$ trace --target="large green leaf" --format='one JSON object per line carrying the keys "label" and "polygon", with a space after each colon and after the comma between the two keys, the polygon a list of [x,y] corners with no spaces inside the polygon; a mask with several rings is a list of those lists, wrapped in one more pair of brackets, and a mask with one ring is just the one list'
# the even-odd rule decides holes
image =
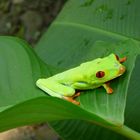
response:
{"label": "large green leaf", "polygon": [[[85,26],[101,32],[105,32],[110,35],[113,34],[128,37],[134,38],[135,39],[140,40],[140,31],[139,33],[140,26],[139,21],[140,17],[139,12],[140,11],[139,7],[140,1],[138,0],[122,0],[124,1],[118,0],[69,0],[68,2],[61,13],[57,19],[57,23],[65,23],[71,25],[69,24],[80,25]],[[89,5],[85,3],[90,2]]]}
{"label": "large green leaf", "polygon": [[[135,138],[140,137],[137,133],[124,126],[123,125],[124,118],[123,118],[125,106],[126,98],[126,89],[134,65],[128,65],[130,64],[134,64],[136,57],[140,52],[137,42],[131,40],[120,42],[116,44],[109,43],[101,41],[95,42],[91,48],[91,52],[93,50],[97,51],[100,46],[103,50],[107,49],[106,54],[113,52],[120,54],[130,56],[125,64],[127,67],[128,72],[123,76],[115,80],[112,85],[116,93],[110,96],[106,94],[103,89],[97,89],[92,91],[88,91],[80,96],[79,101],[81,102],[81,106],[77,106],[66,101],[59,99],[51,97],[45,96],[45,94],[35,86],[35,82],[39,76],[40,77],[48,76],[52,71],[49,66],[45,65],[38,58],[34,53],[32,49],[27,46],[29,45],[19,39],[11,37],[0,37],[1,66],[2,68],[0,72],[1,74],[1,87],[0,86],[2,98],[0,98],[1,105],[0,120],[0,132],[18,126],[47,121],[59,120],[72,119],[79,119],[89,121],[92,123],[98,124],[105,127],[127,136],[128,137],[133,137],[132,134],[135,135]],[[100,56],[105,56],[104,51],[102,51]],[[130,135],[125,134],[129,130]],[[123,92],[119,89],[123,87]],[[135,50],[130,48],[135,47]],[[132,50],[129,53],[128,50]],[[11,93],[13,94],[8,97]],[[98,57],[98,53],[97,56],[94,57]],[[8,74],[8,78],[6,77]],[[94,128],[92,125],[92,129]]]}
{"label": "large green leaf", "polygon": [[[119,94],[120,96],[118,98],[114,95],[107,100],[109,101],[109,108],[107,108],[108,103],[103,96],[107,96],[105,94],[102,94],[102,89],[99,90],[95,90],[96,94],[88,91],[87,94],[82,94],[82,96],[79,99],[82,103],[83,108],[93,113],[101,114],[102,116],[111,118],[114,118],[115,122],[116,120],[119,120],[119,122],[123,122],[125,110],[125,124],[138,131],[140,131],[140,122],[138,118],[140,117],[139,111],[137,109],[140,105],[139,98],[139,79],[138,79],[139,75],[138,71],[140,66],[138,65],[139,57],[137,58],[136,64],[135,64],[135,57],[137,53],[140,52],[136,48],[137,44],[139,44],[139,35],[140,35],[139,29],[140,29],[140,24],[139,25],[140,17],[139,17],[139,12],[140,12],[139,5],[140,1],[137,0],[125,0],[121,1],[121,0],[115,1],[112,0],[70,0],[65,6],[61,13],[46,34],[42,37],[37,46],[36,51],[40,57],[44,60],[45,62],[52,64],[55,66],[63,68],[63,69],[67,69],[80,64],[82,62],[96,58],[96,57],[107,55],[108,53],[115,52],[118,53],[120,56],[127,55],[128,59],[125,65],[127,66],[127,74],[120,78],[118,82],[118,80],[113,81],[112,83],[115,89],[120,89]],[[70,140],[72,139],[108,139],[111,137],[111,139],[120,139],[121,138],[107,130],[90,124],[85,122],[80,121],[65,121],[65,122],[55,123],[53,126],[63,138]],[[128,44],[128,41],[125,42],[124,44],[125,47],[121,47],[121,49],[117,51],[111,46],[110,48],[109,45],[112,43],[118,43],[119,41],[128,40],[129,38],[132,38],[136,40],[131,42],[130,40]],[[131,81],[129,85],[129,89],[126,95],[124,91],[128,88],[125,82],[128,81]],[[130,79],[127,74],[131,74],[132,71],[133,70],[133,75],[131,76],[131,80]],[[136,65],[135,70],[133,69],[134,64]],[[130,51],[133,54],[131,59]],[[100,41],[105,41],[105,42],[100,42]],[[123,84],[123,80],[125,80]],[[101,92],[98,94],[97,92]],[[112,101],[110,105],[110,101]],[[80,129],[84,127],[84,129]],[[88,131],[90,129],[91,131]],[[87,135],[90,137],[87,137]]]}
{"label": "large green leaf", "polygon": [[[39,90],[35,85],[36,80],[41,77],[46,77],[50,75],[52,71],[49,66],[44,64],[34,53],[32,49],[28,45],[28,44],[21,40],[13,37],[0,37],[0,54],[1,60],[0,62],[1,66],[0,73],[1,77],[0,82],[0,90],[1,88],[0,96],[1,94],[0,103],[0,129],[1,131],[21,125],[30,124],[34,122],[38,122],[54,120],[71,119],[79,119],[95,121],[103,125],[118,125],[117,122],[113,122],[107,119],[103,116],[96,113],[91,113],[87,110],[83,108],[83,109],[70,103],[56,98],[46,96],[43,91]],[[10,119],[9,116],[13,116]]]}
{"label": "large green leaf", "polygon": [[[64,139],[71,140],[85,140],[98,139],[109,140],[110,138],[113,140],[125,140],[128,138],[123,137],[112,132],[108,130],[95,125],[91,125],[90,123],[82,121],[72,120],[70,121],[62,121],[50,123],[55,129]],[[139,82],[135,82],[140,80],[138,74],[139,76],[140,61],[140,57],[138,57],[135,64],[136,65],[134,70],[133,71],[130,82],[128,90],[127,98],[127,102],[125,114],[125,124],[134,129],[140,132],[140,122],[139,117],[140,119],[140,114],[138,110],[140,103],[139,98],[140,100],[140,95],[139,93],[140,89]]]}
{"label": "large green leaf", "polygon": [[35,83],[36,79],[42,75],[43,67],[41,67],[39,62],[32,50],[27,45],[27,44],[19,39],[11,37],[6,37],[2,36],[4,37],[0,37],[0,78],[0,103],[0,107],[16,104],[22,101],[33,98],[38,97],[38,95],[42,96],[44,95],[39,93],[41,92],[35,88]]}
{"label": "large green leaf", "polygon": [[[112,13],[114,17],[111,18],[111,9],[108,5],[108,1],[84,1],[76,0],[78,1],[71,0],[49,30],[48,33],[43,36],[36,50],[38,54],[45,62],[57,67],[64,69],[68,69],[85,61],[105,56],[113,52],[121,56],[127,56],[127,60],[124,64],[127,68],[127,72],[122,76],[112,81],[111,85],[114,90],[114,94],[110,95],[106,94],[103,88],[99,88],[94,90],[83,92],[78,99],[82,105],[77,106],[63,100],[48,96],[42,91],[38,89],[35,85],[36,80],[41,77],[46,77],[52,75],[55,70],[51,67],[44,64],[34,53],[32,49],[28,47],[28,44],[16,38],[6,37],[0,37],[0,55],[1,59],[0,62],[1,66],[0,73],[1,77],[0,82],[0,94],[2,98],[0,98],[1,107],[0,118],[0,130],[3,131],[15,127],[23,125],[47,121],[70,119],[73,120],[53,124],[56,130],[66,139],[103,139],[107,139],[111,137],[113,139],[125,139],[125,137],[120,136],[104,128],[107,128],[127,137],[135,139],[140,139],[140,134],[125,126],[124,123],[137,131],[140,131],[140,127],[135,124],[140,124],[139,120],[134,120],[139,117],[139,112],[134,110],[139,104],[138,98],[139,96],[139,86],[136,85],[135,90],[133,90],[134,83],[136,82],[138,75],[139,63],[136,63],[136,68],[135,65],[135,61],[139,62],[139,57],[140,51],[137,30],[133,27],[133,34],[131,34],[132,25],[129,27],[127,18],[122,16],[120,20],[122,20],[124,24],[124,31],[119,25],[116,18],[114,20],[115,15],[119,15],[117,11]],[[129,7],[132,4],[137,4],[136,0],[123,3]],[[136,96],[132,96],[130,92],[134,92]],[[116,7],[119,5],[118,2],[114,2]],[[90,17],[93,9],[93,19]],[[134,82],[129,84],[131,78]],[[131,105],[135,100],[134,107]],[[129,8],[123,9],[127,12]],[[134,38],[129,40],[128,36]],[[136,71],[136,75],[131,73]],[[109,5],[113,8],[113,4]],[[136,23],[136,27],[140,26]],[[74,120],[78,118],[78,122]],[[97,132],[101,130],[101,134]],[[102,138],[98,136],[102,134]],[[126,116],[124,119],[124,112]],[[128,90],[128,84],[129,86],[129,92]]]}
{"label": "large green leaf", "polygon": [[91,124],[91,123],[83,121],[77,120],[70,120],[68,121],[60,121],[51,123],[51,126],[61,135],[63,139],[70,140],[92,140],[96,139],[103,140],[129,140],[126,137],[119,135],[114,132],[99,126]]}

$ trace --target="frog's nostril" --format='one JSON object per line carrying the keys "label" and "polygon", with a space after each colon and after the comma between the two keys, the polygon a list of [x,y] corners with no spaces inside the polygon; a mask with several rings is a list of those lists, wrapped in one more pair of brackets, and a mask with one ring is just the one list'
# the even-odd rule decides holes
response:
{"label": "frog's nostril", "polygon": [[119,69],[119,75],[122,75],[126,70],[127,69],[123,66],[122,65]]}

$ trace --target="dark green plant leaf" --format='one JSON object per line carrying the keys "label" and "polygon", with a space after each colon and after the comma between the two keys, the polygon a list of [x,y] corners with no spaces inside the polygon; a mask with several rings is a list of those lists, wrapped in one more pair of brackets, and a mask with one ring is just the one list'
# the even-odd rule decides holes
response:
{"label": "dark green plant leaf", "polygon": [[[98,50],[100,46],[106,50],[106,45],[109,48],[114,49],[110,52],[107,48],[107,54],[112,52],[118,53],[121,51],[123,55],[126,54],[130,56],[126,63],[128,69],[128,73],[117,80],[114,80],[114,84],[120,83],[117,88],[116,89],[116,94],[114,94],[110,98],[102,89],[98,89],[93,91],[89,91],[90,94],[86,93],[82,94],[82,95],[79,99],[81,103],[80,107],[63,100],[51,97],[45,96],[42,91],[36,88],[35,84],[36,78],[43,76],[47,76],[47,73],[44,73],[44,71],[50,70],[48,66],[47,70],[46,67],[36,56],[28,45],[20,40],[16,38],[8,37],[0,37],[1,61],[1,65],[2,67],[1,72],[1,76],[8,74],[9,78],[3,79],[8,81],[4,82],[9,84],[4,86],[1,78],[1,95],[3,95],[1,99],[1,103],[4,98],[6,98],[5,102],[3,102],[8,104],[1,104],[0,121],[0,130],[3,131],[15,127],[35,123],[47,121],[57,120],[72,119],[78,119],[90,121],[104,126],[114,130],[120,128],[120,125],[123,125],[123,115],[124,111],[125,101],[126,92],[122,95],[118,93],[117,95],[117,90],[120,91],[119,86],[123,86],[126,87],[130,75],[133,68],[133,66],[131,67],[127,64],[134,62],[137,54],[140,52],[138,45],[135,41],[131,40],[125,41],[117,44],[113,44],[99,41],[94,44],[91,49]],[[119,112],[113,104],[116,101],[120,103],[116,105],[120,105],[120,109]],[[135,45],[135,51],[128,52],[123,48],[131,49]],[[25,90],[21,90],[19,95],[18,88],[23,88],[24,86]],[[9,93],[13,92],[13,95],[8,98],[7,94],[11,94]],[[25,76],[29,74],[31,75],[30,80]],[[95,98],[97,99],[100,94],[100,100],[95,102]],[[7,87],[10,87],[11,92],[7,92]],[[18,63],[23,60],[27,63]],[[26,81],[24,84],[18,81]],[[91,97],[95,103],[92,104]],[[4,67],[8,62],[8,67]],[[11,53],[13,58],[11,62],[11,60]],[[112,113],[113,108],[116,111]],[[30,84],[30,87],[26,89],[25,87],[28,87]],[[101,109],[104,105],[104,110]],[[21,75],[22,72],[25,75]],[[30,82],[31,79],[34,82]],[[91,104],[93,108],[89,106]],[[32,93],[29,95],[30,91]],[[104,56],[104,53],[101,54]],[[122,81],[119,80],[122,78]],[[126,88],[123,89],[126,91]],[[120,99],[122,98],[122,100],[117,100]],[[13,79],[13,75],[15,76]],[[2,94],[5,92],[6,94]],[[99,94],[97,92],[101,92]],[[34,95],[36,92],[36,96]],[[26,98],[26,94],[28,95]],[[96,108],[98,105],[98,109]],[[22,80],[18,79],[21,78]],[[7,73],[4,72],[7,71]],[[15,86],[18,85],[18,87]]]}
{"label": "dark green plant leaf", "polygon": [[[98,41],[94,43],[90,48],[89,46],[90,50],[88,54],[87,52],[87,56],[94,57],[104,56],[113,52],[120,55],[121,56],[127,56],[128,59],[124,65],[127,67],[127,73],[123,76],[118,79],[114,80],[113,79],[112,86],[116,92],[116,94],[114,93],[111,97],[107,95],[103,89],[97,89],[93,91],[89,91],[85,92],[81,95],[79,99],[81,103],[81,107],[82,107],[90,112],[100,115],[104,118],[105,117],[106,119],[119,125],[123,124],[124,117],[124,113],[126,102],[126,96],[128,83],[127,83],[130,79],[131,73],[134,67],[136,57],[140,50],[139,47],[138,42],[132,40],[128,40],[120,43],[115,44]],[[62,134],[64,134],[62,136],[66,139],[71,138],[69,139],[74,139],[75,136],[71,130],[68,136],[64,131],[61,131],[65,128],[62,126],[62,129],[61,127],[61,123],[58,124],[60,125],[55,125],[56,130]],[[64,52],[62,52],[63,54],[68,52],[72,52],[73,48],[69,46],[69,51],[68,48],[62,48]],[[78,132],[77,133],[79,132],[79,136],[81,132],[80,132],[78,128],[82,126],[79,122],[79,127],[77,126],[72,129]],[[82,51],[78,52],[77,50],[78,56],[82,56],[81,52],[82,53],[86,51]],[[66,63],[66,64],[70,64],[70,59],[65,59]],[[67,122],[68,128],[70,128],[71,124],[70,122]],[[78,62],[78,60],[77,56],[72,56],[74,59],[75,57]],[[90,128],[90,125],[87,125],[87,129]],[[121,137],[116,135],[114,138],[119,137]],[[109,131],[106,132],[110,135]],[[95,128],[92,125],[91,128]],[[75,49],[76,51],[76,47],[75,45]],[[59,61],[59,59],[56,60]],[[45,48],[48,49],[50,48]],[[108,139],[108,134],[107,137]]]}
{"label": "dark green plant leaf", "polygon": [[99,126],[91,124],[91,123],[83,121],[77,120],[70,120],[68,121],[62,121],[52,122],[51,125],[59,134],[63,139],[70,140],[92,140],[96,139],[103,140],[109,140],[111,137],[111,140],[127,140],[129,139],[125,137],[117,134],[114,132]]}
{"label": "dark green plant leaf", "polygon": [[[41,39],[37,46],[36,51],[41,58],[46,62],[55,65],[53,66],[63,67],[63,69],[67,69],[77,65],[82,62],[106,55],[110,52],[114,52],[113,48],[107,46],[104,48],[99,45],[97,50],[93,46],[100,40],[110,43],[112,42],[114,43],[131,38],[135,39],[135,43],[139,44],[140,29],[139,18],[140,20],[139,14],[140,10],[139,7],[140,1],[136,0],[127,0],[121,1],[103,0],[76,0],[70,0],[66,5],[58,17],[49,30]],[[121,87],[119,92],[122,96],[118,99],[119,101],[117,105],[116,101],[113,94],[114,103],[113,105],[119,110],[112,110],[112,116],[116,116],[117,112],[115,111],[121,111],[122,116],[125,110],[125,124],[138,131],[140,131],[139,125],[140,123],[139,119],[140,115],[139,111],[137,111],[139,104],[139,81],[138,77],[139,73],[138,72],[136,76],[132,75],[133,84],[129,83],[129,89],[126,97],[127,99],[127,106],[123,101],[123,109],[118,106],[122,106],[119,103],[124,94],[123,90],[127,89],[127,86],[122,84],[128,75],[121,77],[119,81],[119,85]],[[64,121],[66,122],[55,123],[54,127],[62,137],[69,140],[78,139],[105,139],[107,140],[111,137],[112,140],[119,139],[117,135],[104,130],[103,128],[92,126],[92,124],[86,123],[80,121]],[[103,94],[93,94],[92,92],[87,92],[87,94],[83,94],[79,100],[83,102],[82,104],[85,109],[91,112],[95,112],[101,114],[106,112],[106,110],[103,103],[106,101],[102,98]],[[135,50],[136,45],[132,45],[131,48],[127,48],[127,44],[123,49],[126,51],[125,53],[121,50],[117,51],[120,56],[127,55],[129,59],[129,53],[132,52],[136,57]],[[132,70],[128,70],[127,74],[132,72],[133,67],[135,63],[135,60],[130,62],[127,61],[126,66]],[[118,82],[116,79],[113,83],[114,88],[119,88],[115,86]],[[136,72],[140,68],[136,62]],[[96,104],[97,100],[102,102],[100,104]],[[75,122],[79,125],[73,126]],[[119,118],[123,121],[123,116]],[[130,85],[134,85],[135,89]],[[112,105],[108,106],[112,109]],[[100,88],[100,93],[103,91]],[[103,107],[98,109],[98,106]],[[129,76],[128,81],[131,80]],[[88,132],[89,129],[93,131]],[[132,96],[134,92],[135,96]],[[89,105],[86,104],[88,101]],[[81,129],[81,127],[86,129]],[[87,133],[84,132],[87,130]],[[109,101],[111,100],[109,97]],[[103,133],[107,133],[104,135]],[[92,96],[97,95],[94,97]],[[86,136],[89,135],[89,137]]]}
{"label": "dark green plant leaf", "polygon": [[27,100],[38,97],[47,96],[37,88],[35,84],[36,80],[40,77],[49,76],[51,73],[50,68],[45,65],[35,54],[34,52],[29,45],[22,40],[13,37],[1,36],[0,39],[0,78],[0,106],[0,110],[4,110],[4,109]]}
{"label": "dark green plant leaf", "polygon": [[[111,131],[95,125],[93,125],[90,123],[82,121],[72,120],[70,121],[66,121],[52,122],[51,125],[64,139],[69,140],[85,140],[98,139],[109,140],[110,138],[113,140],[127,140],[128,138],[123,137],[119,135],[118,135]],[[140,100],[139,102],[140,96],[139,92],[140,90],[139,82],[135,82],[140,80],[139,74],[140,62],[140,56],[138,56],[135,64],[135,68],[133,70],[128,90],[127,98],[127,102],[125,112],[125,124],[135,130],[139,132],[140,132],[140,120],[139,122],[140,115],[139,111],[137,111],[140,105]],[[71,128],[73,129],[70,129]]]}
{"label": "dark green plant leaf", "polygon": [[42,73],[43,68],[38,61],[38,60],[32,50],[27,45],[27,44],[20,40],[16,38],[10,37],[0,37],[0,78],[1,76],[0,83],[0,107],[8,106],[11,105],[16,104],[23,101],[40,96],[44,95],[39,93],[41,93],[35,86],[35,82],[36,80]]}
{"label": "dark green plant leaf", "polygon": [[[79,26],[79,25],[88,27],[89,28],[100,31],[101,35],[104,32],[111,35],[112,34],[119,35],[132,38],[135,39],[140,40],[140,31],[139,33],[140,26],[139,21],[140,17],[139,12],[140,11],[139,7],[140,1],[138,0],[122,0],[124,1],[118,0],[73,0],[69,0],[65,6],[63,10],[57,19],[55,23],[64,23],[73,24]],[[89,3],[88,6],[84,4]]]}

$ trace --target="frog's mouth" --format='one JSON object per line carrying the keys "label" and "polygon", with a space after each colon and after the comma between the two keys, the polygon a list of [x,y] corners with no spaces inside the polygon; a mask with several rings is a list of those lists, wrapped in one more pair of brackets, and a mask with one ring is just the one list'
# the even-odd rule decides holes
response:
{"label": "frog's mouth", "polygon": [[125,66],[121,66],[119,69],[118,76],[119,74],[119,76],[123,74],[126,70]]}

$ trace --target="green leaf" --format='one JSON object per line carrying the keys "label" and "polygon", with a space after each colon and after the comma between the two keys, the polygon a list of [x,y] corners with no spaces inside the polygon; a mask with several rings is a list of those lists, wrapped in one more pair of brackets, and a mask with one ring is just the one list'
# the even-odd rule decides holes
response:
{"label": "green leaf", "polygon": [[[101,41],[96,41],[90,48],[89,54],[86,55],[89,56],[93,57],[97,57],[107,55],[113,52],[120,55],[121,56],[127,56],[128,58],[125,64],[124,64],[127,68],[127,73],[121,77],[112,81],[112,86],[115,91],[115,92],[112,96],[107,95],[103,89],[96,89],[92,91],[88,91],[83,93],[80,97],[79,100],[81,103],[81,107],[86,110],[93,113],[94,114],[98,114],[96,115],[100,116],[106,120],[113,123],[117,126],[122,125],[124,120],[124,114],[126,102],[128,83],[130,79],[131,73],[134,67],[135,62],[137,54],[139,54],[140,50],[138,42],[131,40],[126,40],[128,41],[119,42],[116,44],[109,43]],[[81,126],[79,123],[79,127],[75,127],[72,129],[78,132],[76,133],[80,132],[78,128]],[[78,56],[80,56],[84,51],[82,51],[78,52],[77,50]],[[67,59],[65,60],[67,64],[70,64],[70,58],[68,61]],[[69,48],[68,52],[70,52],[74,49],[69,47]],[[74,133],[70,133],[72,137],[71,139],[76,136],[72,134]],[[69,135],[66,134],[66,135],[65,139],[68,139]],[[71,126],[71,122],[69,122],[66,124]],[[66,49],[63,48],[64,53],[68,48]],[[59,128],[60,127],[61,129],[61,123],[60,123],[58,127]],[[91,128],[95,128],[92,125]],[[65,136],[64,132],[62,136]],[[60,134],[65,131],[60,132]],[[72,62],[74,60],[72,59],[71,59]],[[86,125],[88,126],[87,129],[90,125]],[[63,129],[60,130],[62,130],[65,128],[63,127],[62,126]],[[76,50],[76,46],[75,46],[75,50]],[[74,56],[71,57],[74,58]],[[59,59],[56,60],[59,61]],[[57,126],[56,129],[57,131]],[[74,131],[69,131],[72,132]],[[121,136],[116,136],[119,137]]]}
{"label": "green leaf", "polygon": [[12,37],[0,37],[0,67],[1,65],[0,72],[0,78],[1,76],[0,85],[0,107],[12,105],[26,100],[32,98],[38,97],[38,95],[42,96],[44,95],[39,93],[41,92],[35,88],[35,82],[38,77],[42,74],[42,70],[38,61],[35,55],[31,49],[27,45],[27,44],[20,40],[16,38]]}
{"label": "green leaf", "polygon": [[1,65],[0,72],[0,100],[0,109],[1,111],[10,106],[12,106],[16,104],[33,98],[45,96],[45,94],[38,89],[35,84],[36,80],[40,77],[49,76],[51,72],[50,73],[50,68],[45,65],[36,55],[29,45],[25,42],[24,41],[14,37],[2,36],[0,38],[0,67]]}
{"label": "green leaf", "polygon": [[126,137],[119,135],[114,132],[99,126],[91,124],[91,123],[85,121],[77,120],[70,120],[68,121],[62,121],[52,122],[51,125],[63,139],[70,140],[89,140],[93,139],[92,140],[96,139],[103,140],[110,140],[108,139],[115,140],[129,140]]}
{"label": "green leaf", "polygon": [[[1,76],[9,76],[9,78],[5,78],[6,83],[10,84],[0,86],[2,90],[1,94],[3,95],[1,99],[1,103],[4,98],[6,98],[5,102],[3,102],[7,104],[1,104],[0,121],[0,131],[2,131],[19,126],[47,121],[59,120],[70,119],[78,119],[90,121],[90,122],[99,124],[102,126],[106,127],[115,131],[118,131],[118,128],[121,129],[123,128],[119,126],[124,122],[121,120],[123,113],[123,104],[121,104],[122,110],[116,113],[117,117],[110,112],[110,108],[107,104],[105,113],[104,111],[99,109],[93,111],[93,108],[89,108],[89,98],[85,99],[84,95],[89,96],[88,92],[87,94],[83,94],[79,99],[81,103],[81,107],[75,105],[63,100],[57,98],[45,96],[45,94],[35,86],[35,82],[37,78],[41,76],[46,76],[50,73],[43,73],[47,70],[49,70],[49,66],[46,70],[46,66],[42,63],[28,46],[26,43],[16,38],[8,37],[0,37],[1,61],[2,63]],[[130,40],[123,42],[117,44],[117,45],[104,42],[98,42],[93,45],[93,48],[96,50],[99,46],[105,48],[107,46],[113,48],[113,51],[126,53],[124,49],[122,49],[127,47],[125,46],[131,46],[126,48],[130,49],[132,46],[135,46],[135,51],[127,52],[130,58],[128,60],[126,64],[135,60],[137,54],[140,52],[137,42]],[[108,100],[110,99],[108,95],[101,89],[99,90],[90,91],[94,93],[90,94],[93,99],[93,101],[97,94],[97,99],[99,94],[93,92],[98,92],[103,93],[99,96],[105,101],[106,100],[109,104]],[[103,105],[105,108],[105,104],[102,105],[102,100],[98,100],[100,101],[93,104],[93,107],[98,105],[100,109]],[[114,98],[122,97],[120,94],[113,94]],[[123,85],[127,84],[127,78],[129,74],[125,76],[126,80]],[[24,86],[25,90],[20,90],[20,95],[18,89],[23,88]],[[132,70],[133,67],[128,66],[128,70]],[[110,104],[115,103],[114,100],[110,100]],[[13,95],[8,97],[7,95],[13,92]],[[7,88],[10,88],[11,92],[7,92]],[[27,78],[29,73],[31,77]],[[123,96],[123,100],[125,101],[125,96]],[[127,130],[123,129],[124,130],[119,132],[119,133]],[[25,87],[27,87],[30,85],[30,87],[26,89]],[[2,79],[1,80],[1,84],[3,84]],[[131,134],[136,133],[132,131]],[[22,61],[24,63],[18,63]],[[25,75],[21,75],[22,72]],[[31,83],[30,80],[34,80]],[[24,84],[23,81],[27,81]],[[11,55],[13,59],[11,60]],[[8,63],[8,65],[4,65]],[[15,76],[13,79],[13,75]],[[2,94],[5,92],[6,94]],[[31,93],[29,97],[30,91]]]}
{"label": "green leaf", "polygon": [[[51,125],[64,139],[69,140],[91,140],[91,138],[94,139],[100,139],[107,140],[111,138],[113,140],[127,140],[127,138],[120,136],[109,130],[103,128],[96,125],[92,125],[91,123],[83,121],[71,120],[72,121],[64,121],[52,122]],[[140,119],[140,114],[138,110],[136,109],[138,109],[140,105],[140,100],[139,102],[140,96],[139,92],[140,90],[139,82],[135,82],[138,81],[140,81],[139,73],[140,63],[140,56],[138,56],[135,63],[135,67],[133,70],[129,86],[128,91],[127,98],[127,102],[125,112],[125,124],[131,128],[139,132],[140,132],[140,122],[139,117]],[[73,129],[70,129],[71,128]]]}
{"label": "green leaf", "polygon": [[[82,107],[90,112],[99,114],[103,117],[114,119],[111,121],[117,121],[119,125],[124,122],[133,129],[140,131],[140,122],[139,120],[140,114],[137,110],[140,104],[139,99],[139,75],[138,71],[140,66],[134,61],[139,62],[139,56],[136,61],[136,57],[139,52],[139,39],[140,33],[138,29],[140,28],[139,19],[139,14],[140,10],[139,7],[140,1],[136,0],[127,0],[121,1],[103,0],[70,0],[66,5],[58,17],[47,32],[43,36],[37,45],[36,51],[41,58],[46,62],[53,65],[64,69],[68,69],[88,60],[107,55],[111,52],[117,53],[118,55],[122,56],[126,55],[129,60],[124,64],[127,68],[127,74],[112,82],[112,86],[117,90],[117,94],[113,95],[114,96],[108,98],[109,104],[106,99],[102,89],[100,89],[93,91],[88,91],[82,94],[79,99],[82,103]],[[121,137],[102,128],[83,121],[77,121],[69,121],[61,122],[53,124],[53,126],[58,133],[65,139],[71,140],[76,139],[107,139],[119,139]],[[118,42],[126,40],[121,47],[114,49],[116,47],[112,47],[112,43],[118,45]],[[136,75],[134,77],[134,71],[137,71]],[[129,38],[136,39],[130,41]],[[86,129],[80,129],[84,127]],[[126,139],[123,136],[122,139]],[[132,53],[132,55],[128,53]]]}
{"label": "green leaf", "polygon": [[[138,29],[140,28],[139,19],[140,19],[139,14],[140,9],[139,8],[140,1],[138,0],[122,0],[124,1],[118,0],[117,1],[113,0],[69,0],[65,6],[63,10],[59,16],[56,21],[58,23],[65,23],[77,25],[84,25],[94,29],[94,30],[98,30],[102,32],[106,32],[107,34],[111,34],[120,35],[125,37],[129,37],[135,39],[140,40],[140,33]],[[89,3],[88,6],[84,4]]]}
{"label": "green leaf", "polygon": [[[0,91],[1,89],[0,96],[1,94],[0,103],[0,131],[2,131],[15,127],[19,126],[33,123],[37,122],[67,119],[75,119],[92,120],[92,121],[96,120],[96,122],[101,123],[101,122],[106,125],[114,125],[113,123],[101,117],[96,114],[92,114],[85,110],[66,101],[48,96],[42,91],[38,89],[35,85],[36,80],[41,77],[46,77],[54,72],[50,66],[46,65],[37,57],[33,51],[28,45],[28,44],[21,40],[17,38],[11,37],[0,37],[0,55],[1,59],[0,64],[1,64],[0,75],[1,76],[0,83]],[[13,116],[10,119],[9,116]]]}

